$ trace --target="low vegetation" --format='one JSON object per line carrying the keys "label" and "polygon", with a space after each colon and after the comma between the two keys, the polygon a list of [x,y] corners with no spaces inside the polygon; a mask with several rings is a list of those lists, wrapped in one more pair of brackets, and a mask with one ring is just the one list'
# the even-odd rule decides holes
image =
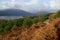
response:
{"label": "low vegetation", "polygon": [[[11,31],[15,30],[19,27],[25,28],[29,28],[32,24],[35,24],[40,21],[41,22],[43,22],[48,19],[48,15],[42,15],[40,18],[36,16],[34,17],[30,17],[22,18],[14,20],[1,20],[0,23],[0,34],[3,34],[9,31]],[[55,18],[59,18],[60,16],[60,11],[58,11],[54,17]]]}
{"label": "low vegetation", "polygon": [[58,11],[54,17],[55,19],[60,17],[60,11]]}
{"label": "low vegetation", "polygon": [[26,18],[22,18],[14,20],[1,20],[0,23],[0,34],[3,34],[9,31],[13,31],[17,29],[18,27],[25,28],[29,28],[33,23],[37,23],[38,22],[38,18],[33,17],[35,18],[28,17]]}
{"label": "low vegetation", "polygon": [[[49,20],[49,21],[52,21],[50,20],[48,15],[43,15],[40,18],[38,16],[35,16],[35,17],[26,17],[26,18],[20,18],[20,19],[16,19],[16,20],[0,20],[0,35],[6,34],[5,33],[12,32],[15,31],[16,34],[18,34],[19,33],[20,36],[21,36],[21,39],[20,40],[28,40],[32,38],[32,40],[57,40],[57,33],[56,33],[58,29],[57,28],[55,28],[55,26],[53,22],[51,23],[51,24],[48,25],[48,24],[44,24],[44,21]],[[56,19],[56,18],[59,18],[60,17],[60,11],[56,12],[56,14],[52,17]],[[18,28],[22,28],[21,31],[19,30],[18,31],[15,31],[15,30],[17,30]],[[43,27],[40,27],[40,25],[44,25]],[[60,32],[58,32],[58,36],[60,36],[60,34],[59,34]],[[42,24],[39,23],[42,22]],[[27,29],[24,29],[24,28],[27,28]],[[20,38],[17,38],[17,40]],[[46,27],[45,25],[47,25]],[[32,35],[34,35],[32,36]],[[60,22],[60,21],[59,22]],[[58,22],[57,23],[58,23]],[[53,23],[53,24],[52,23]],[[56,23],[55,23],[56,24]],[[59,25],[60,25],[60,24]],[[58,25],[57,25],[58,26]],[[59,28],[60,29],[60,28]],[[22,29],[23,29],[23,30]],[[38,30],[37,30],[38,29]],[[57,30],[56,29],[57,29]],[[21,33],[21,34],[20,34]],[[31,36],[31,37],[30,37]],[[40,37],[41,36],[41,37]]]}
{"label": "low vegetation", "polygon": [[40,19],[41,22],[43,22],[48,19],[48,15],[43,15]]}

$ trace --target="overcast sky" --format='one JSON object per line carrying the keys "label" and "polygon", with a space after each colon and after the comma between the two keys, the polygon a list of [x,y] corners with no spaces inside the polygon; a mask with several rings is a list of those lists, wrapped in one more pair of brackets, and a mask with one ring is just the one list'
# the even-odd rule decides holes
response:
{"label": "overcast sky", "polygon": [[53,10],[51,9],[55,10],[59,10],[60,8],[60,0],[0,0],[0,10],[9,9],[13,8],[20,9],[30,12],[38,11],[47,10]]}

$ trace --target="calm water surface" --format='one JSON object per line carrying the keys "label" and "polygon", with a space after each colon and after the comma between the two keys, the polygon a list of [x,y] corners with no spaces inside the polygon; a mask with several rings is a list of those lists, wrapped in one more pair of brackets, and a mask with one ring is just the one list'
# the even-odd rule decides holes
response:
{"label": "calm water surface", "polygon": [[24,17],[21,16],[0,16],[0,19],[9,20],[17,19],[22,18]]}

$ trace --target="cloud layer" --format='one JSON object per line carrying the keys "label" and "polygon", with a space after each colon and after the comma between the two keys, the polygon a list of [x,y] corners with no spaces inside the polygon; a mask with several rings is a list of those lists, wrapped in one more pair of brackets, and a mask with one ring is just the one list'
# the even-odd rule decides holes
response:
{"label": "cloud layer", "polygon": [[30,12],[38,11],[45,10],[59,10],[60,8],[60,0],[0,0],[0,10],[8,9],[13,8],[20,9]]}

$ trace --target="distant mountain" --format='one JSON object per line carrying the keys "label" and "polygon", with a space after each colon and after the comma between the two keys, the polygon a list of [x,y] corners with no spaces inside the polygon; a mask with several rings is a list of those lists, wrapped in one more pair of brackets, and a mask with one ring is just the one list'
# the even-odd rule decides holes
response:
{"label": "distant mountain", "polygon": [[38,16],[41,16],[46,14],[46,15],[50,13],[47,11],[41,11],[34,13]]}
{"label": "distant mountain", "polygon": [[27,12],[22,10],[14,9],[6,9],[8,10],[0,11],[0,16],[25,16],[23,17],[28,16],[34,16],[35,14]]}

